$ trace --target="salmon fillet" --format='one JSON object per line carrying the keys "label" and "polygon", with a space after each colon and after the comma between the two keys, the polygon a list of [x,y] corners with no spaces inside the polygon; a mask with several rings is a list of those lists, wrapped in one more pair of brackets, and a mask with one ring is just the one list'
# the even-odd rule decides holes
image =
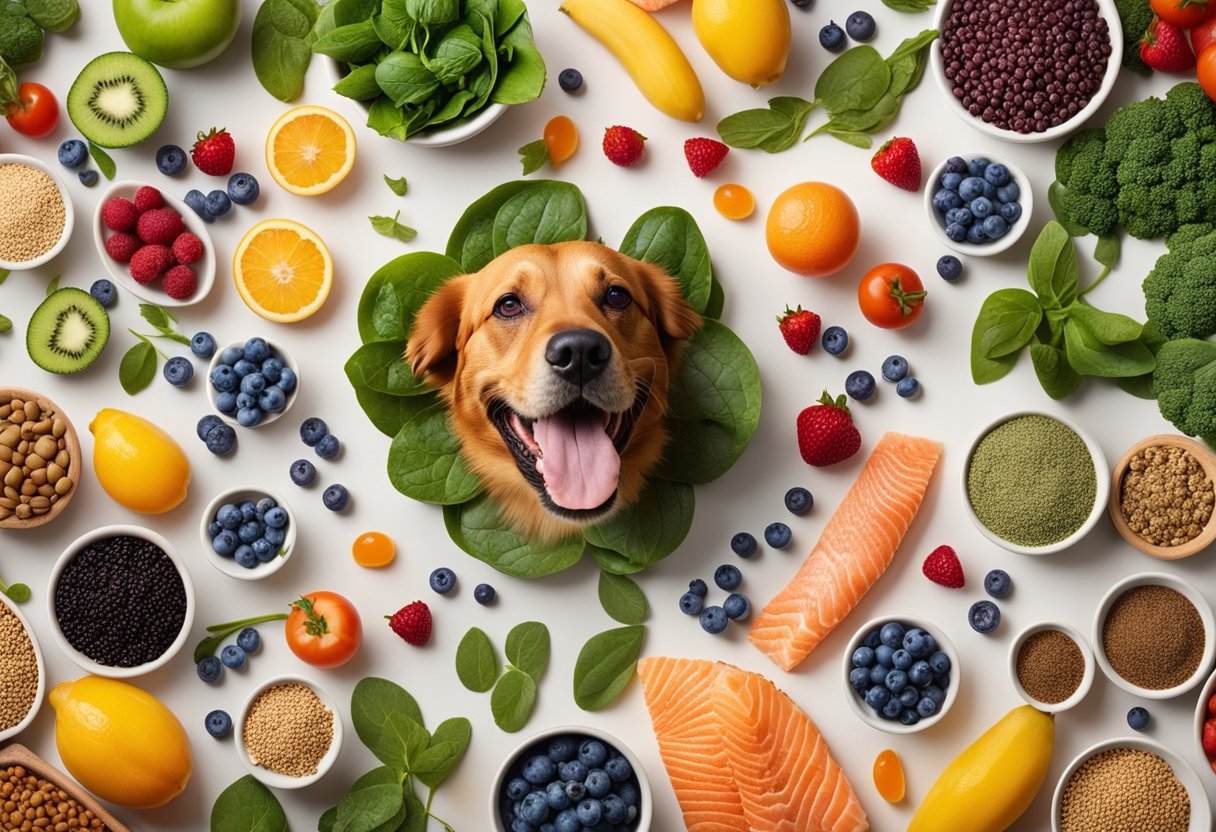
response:
{"label": "salmon fillet", "polygon": [[768,679],[724,663],[677,658],[647,658],[639,662],[638,670],[663,761],[681,807],[688,832],[867,832],[871,826],[849,783],[811,719]]}
{"label": "salmon fillet", "polygon": [[938,441],[886,432],[871,453],[857,479],[825,527],[815,547],[789,584],[761,611],[752,624],[748,640],[788,672],[807,657],[855,607],[886,569],[917,514],[941,451]]}

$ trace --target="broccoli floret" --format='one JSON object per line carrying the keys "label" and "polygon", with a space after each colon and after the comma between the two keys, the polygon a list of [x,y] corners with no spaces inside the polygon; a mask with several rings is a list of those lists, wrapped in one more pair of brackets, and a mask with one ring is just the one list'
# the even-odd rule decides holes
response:
{"label": "broccoli floret", "polygon": [[1065,142],[1057,152],[1055,160],[1055,171],[1056,179],[1062,182],[1068,181],[1072,177],[1074,161],[1080,153],[1095,153],[1101,156],[1105,142],[1105,134],[1103,130],[1096,128],[1087,128],[1078,132]]}
{"label": "broccoli floret", "polygon": [[1164,98],[1169,112],[1181,120],[1186,131],[1196,131],[1216,125],[1216,113],[1213,109],[1212,102],[1197,83],[1181,83],[1170,89]]}
{"label": "broccoli floret", "polygon": [[1157,354],[1157,361],[1153,374],[1152,387],[1162,416],[1168,420],[1182,433],[1194,436],[1210,436],[1216,433],[1216,344],[1196,339],[1180,339],[1167,342]]}
{"label": "broccoli floret", "polygon": [[1148,76],[1152,71],[1141,59],[1139,53],[1139,42],[1153,20],[1154,14],[1148,0],[1114,0],[1121,21],[1123,33],[1123,45],[1122,63],[1125,68],[1142,75]]}
{"label": "broccoli floret", "polygon": [[1119,215],[1114,201],[1092,195],[1065,190],[1062,196],[1062,206],[1065,214],[1094,234],[1103,235],[1112,233],[1118,225]]}
{"label": "broccoli floret", "polygon": [[1159,258],[1143,284],[1146,313],[1158,330],[1166,339],[1189,338],[1203,338],[1216,332],[1216,234],[1208,224],[1185,225],[1168,239],[1169,252]]}
{"label": "broccoli floret", "polygon": [[24,5],[10,3],[0,9],[0,57],[13,66],[36,62],[41,57],[44,43],[44,36],[41,28],[27,15]]}

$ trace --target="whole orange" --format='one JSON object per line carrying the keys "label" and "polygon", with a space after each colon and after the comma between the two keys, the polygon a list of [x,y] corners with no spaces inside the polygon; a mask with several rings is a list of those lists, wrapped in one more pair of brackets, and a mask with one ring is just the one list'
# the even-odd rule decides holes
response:
{"label": "whole orange", "polygon": [[1198,82],[1206,93],[1211,99],[1216,100],[1216,43],[1207,46],[1199,56],[1196,69]]}
{"label": "whole orange", "polygon": [[804,182],[788,188],[775,199],[767,217],[766,240],[771,255],[783,268],[805,276],[822,277],[835,273],[847,265],[855,254],[860,240],[859,216],[852,200],[838,187],[822,182]]}

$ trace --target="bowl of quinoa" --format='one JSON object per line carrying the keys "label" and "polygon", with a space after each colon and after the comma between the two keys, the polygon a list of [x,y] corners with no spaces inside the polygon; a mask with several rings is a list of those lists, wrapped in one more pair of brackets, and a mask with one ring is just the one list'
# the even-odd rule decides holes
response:
{"label": "bowl of quinoa", "polygon": [[1179,435],[1155,435],[1144,438],[1131,446],[1112,470],[1109,513],[1116,529],[1123,538],[1140,552],[1164,561],[1185,558],[1205,549],[1216,539],[1216,456],[1199,442]]}
{"label": "bowl of quinoa", "polygon": [[45,668],[41,649],[31,626],[16,604],[0,593],[0,680],[4,680],[0,687],[0,743],[20,733],[35,719],[43,700],[45,691]]}
{"label": "bowl of quinoa", "polygon": [[235,723],[235,743],[242,762],[253,777],[272,788],[297,789],[311,785],[325,775],[335,762],[341,747],[343,735],[342,720],[333,699],[314,682],[295,675],[275,676],[255,688],[246,700]]}
{"label": "bowl of quinoa", "polygon": [[35,158],[19,154],[0,153],[0,269],[11,271],[33,269],[46,263],[62,251],[71,235],[74,223],[74,211],[66,184],[55,171]]}

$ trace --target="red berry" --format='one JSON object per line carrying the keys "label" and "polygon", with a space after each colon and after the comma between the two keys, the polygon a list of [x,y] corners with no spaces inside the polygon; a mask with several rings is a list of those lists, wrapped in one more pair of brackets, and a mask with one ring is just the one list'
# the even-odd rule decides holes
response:
{"label": "red berry", "polygon": [[1207,706],[1207,712],[1209,717],[1213,717],[1216,716],[1216,693],[1209,700]]}
{"label": "red berry", "polygon": [[223,128],[218,129],[212,128],[209,133],[198,133],[198,139],[192,148],[191,157],[196,167],[205,174],[216,176],[226,176],[231,172],[235,158],[235,145],[231,135]]}
{"label": "red berry", "polygon": [[130,270],[132,278],[141,285],[147,285],[160,276],[174,264],[173,255],[166,246],[153,244],[143,246],[135,251],[130,260]]}
{"label": "red berry", "polygon": [[124,232],[117,232],[105,239],[105,248],[108,254],[113,260],[123,263],[129,262],[133,255],[143,244],[138,238],[131,234]]}
{"label": "red berry", "polygon": [[391,629],[406,642],[417,647],[423,646],[429,641],[432,630],[432,616],[428,606],[420,601],[415,601],[402,608],[392,616],[385,616],[390,622]]}
{"label": "red berry", "polygon": [[184,231],[184,224],[179,214],[170,207],[150,209],[139,216],[136,227],[139,238],[146,243],[168,246]]}
{"label": "red berry", "polygon": [[926,577],[935,583],[948,588],[962,588],[965,584],[965,578],[961,564],[954,549],[947,545],[942,545],[933,550],[926,558],[922,566],[922,571]]}
{"label": "red berry", "polygon": [[729,151],[729,147],[721,142],[712,139],[699,137],[686,140],[684,144],[684,152],[691,171],[697,178],[703,178],[717,168],[725,158]]}
{"label": "red berry", "polygon": [[139,212],[135,205],[129,200],[119,197],[107,201],[103,207],[102,212],[103,223],[109,230],[128,232],[134,230],[139,216]]}
{"label": "red berry", "polygon": [[807,355],[818,339],[821,325],[821,319],[819,315],[798,306],[796,310],[791,310],[787,306],[783,315],[777,318],[780,331],[787,345],[795,352],[801,355]]}
{"label": "red berry", "polygon": [[645,137],[632,128],[617,125],[606,129],[603,140],[603,152],[610,161],[619,166],[627,167],[636,163],[643,156]]}
{"label": "red berry", "polygon": [[138,189],[134,197],[134,204],[136,208],[140,213],[163,206],[164,202],[161,192],[155,188],[150,186],[143,186]]}
{"label": "red berry", "polygon": [[179,264],[188,265],[196,262],[201,259],[204,253],[204,248],[200,239],[192,233],[187,231],[178,235],[173,242],[171,247],[173,255]]}
{"label": "red berry", "polygon": [[796,429],[800,454],[807,464],[818,467],[828,466],[850,458],[860,447],[861,437],[851,418],[844,394],[834,400],[825,390],[819,404],[805,408],[797,418]]}
{"label": "red berry", "polygon": [[1216,756],[1216,718],[1211,718],[1204,723],[1202,731],[1202,746],[1205,752],[1210,758]]}
{"label": "red berry", "polygon": [[922,171],[920,158],[913,140],[905,137],[898,137],[890,140],[882,145],[872,158],[871,163],[872,168],[881,178],[900,188],[914,192],[920,190]]}
{"label": "red berry", "polygon": [[162,283],[164,290],[169,297],[178,300],[184,300],[193,295],[197,287],[197,276],[190,265],[175,265],[164,274]]}

